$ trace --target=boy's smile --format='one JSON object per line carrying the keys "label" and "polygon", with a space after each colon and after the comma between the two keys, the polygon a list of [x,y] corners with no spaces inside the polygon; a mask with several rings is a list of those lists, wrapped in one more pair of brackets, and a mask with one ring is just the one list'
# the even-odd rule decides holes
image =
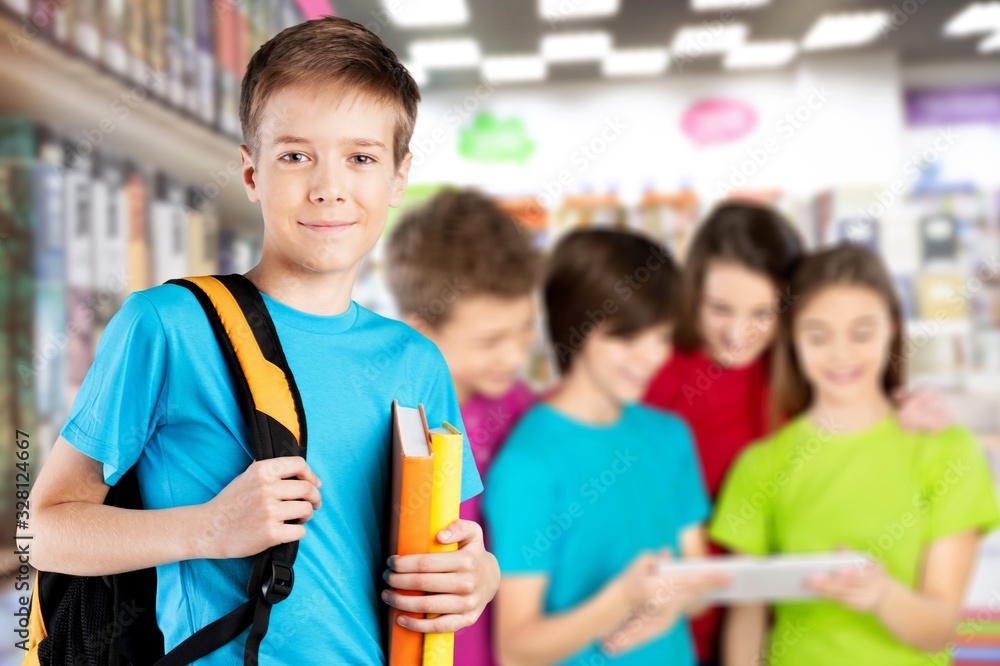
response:
{"label": "boy's smile", "polygon": [[392,105],[333,82],[317,85],[296,84],[280,89],[266,102],[266,112],[260,128],[258,155],[251,155],[247,147],[242,147],[244,185],[251,201],[260,201],[265,225],[262,262],[273,261],[292,273],[340,273],[352,283],[363,255],[372,248],[383,230],[388,206],[397,206],[401,202],[410,162],[409,154],[399,165],[394,165],[393,148],[398,112]]}

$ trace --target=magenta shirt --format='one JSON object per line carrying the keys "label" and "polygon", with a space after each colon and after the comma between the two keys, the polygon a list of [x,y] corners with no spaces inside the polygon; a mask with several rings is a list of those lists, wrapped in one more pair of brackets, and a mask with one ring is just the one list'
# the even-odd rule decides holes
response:
{"label": "magenta shirt", "polygon": [[[491,462],[509,433],[522,415],[536,401],[533,393],[524,383],[516,383],[506,394],[496,399],[474,396],[461,406],[461,412],[467,435],[480,476],[485,480]],[[493,666],[491,635],[491,606],[488,605],[476,623],[456,633],[454,666]],[[460,519],[483,523],[480,504],[482,493],[462,503],[460,509]],[[490,541],[486,532],[485,541],[488,550]]]}

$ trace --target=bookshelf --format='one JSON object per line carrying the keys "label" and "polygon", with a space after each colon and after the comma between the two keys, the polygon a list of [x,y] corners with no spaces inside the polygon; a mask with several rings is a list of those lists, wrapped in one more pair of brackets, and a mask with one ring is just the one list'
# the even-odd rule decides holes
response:
{"label": "bookshelf", "polygon": [[[192,116],[171,107],[148,93],[148,88],[121,79],[91,62],[70,56],[57,45],[40,36],[20,42],[16,53],[9,41],[3,45],[4,65],[0,69],[0,114],[26,116],[39,123],[58,129],[61,135],[73,141],[82,155],[90,145],[182,179],[216,202],[222,227],[249,232],[258,231],[263,227],[259,208],[248,201],[240,181],[238,141],[224,135]],[[4,13],[0,13],[0,35],[21,34],[21,22]]]}

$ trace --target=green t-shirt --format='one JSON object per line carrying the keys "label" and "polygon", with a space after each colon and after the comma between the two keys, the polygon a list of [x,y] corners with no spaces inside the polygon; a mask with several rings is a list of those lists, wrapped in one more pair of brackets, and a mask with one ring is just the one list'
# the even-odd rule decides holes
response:
{"label": "green t-shirt", "polygon": [[[957,426],[935,434],[905,432],[893,414],[863,432],[835,435],[801,415],[776,434],[744,451],[725,483],[709,530],[712,539],[736,552],[754,554],[828,552],[843,547],[862,552],[880,561],[894,578],[913,589],[918,587],[922,553],[932,541],[967,530],[988,531],[1000,525],[997,494],[983,454],[970,432]],[[829,600],[775,604],[775,621],[767,649],[769,665],[839,666],[846,664],[894,666],[950,663],[946,655],[930,656],[897,640],[872,614],[861,613]]]}

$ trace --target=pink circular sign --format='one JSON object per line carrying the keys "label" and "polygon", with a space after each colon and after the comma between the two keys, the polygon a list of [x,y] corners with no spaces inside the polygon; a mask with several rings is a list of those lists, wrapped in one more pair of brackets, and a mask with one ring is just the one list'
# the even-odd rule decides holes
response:
{"label": "pink circular sign", "polygon": [[681,119],[681,127],[684,134],[700,146],[733,142],[749,134],[757,126],[757,114],[754,108],[742,101],[720,98],[700,100],[688,107]]}

